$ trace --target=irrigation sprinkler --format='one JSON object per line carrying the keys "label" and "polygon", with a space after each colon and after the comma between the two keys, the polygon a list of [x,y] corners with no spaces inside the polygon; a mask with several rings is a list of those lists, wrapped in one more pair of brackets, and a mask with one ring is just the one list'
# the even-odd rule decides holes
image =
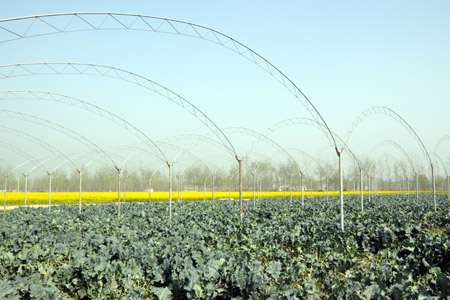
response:
{"label": "irrigation sprinkler", "polygon": [[433,195],[434,211],[437,211],[436,193],[434,167],[433,163],[427,149],[418,135],[411,126],[411,125],[398,114],[390,108],[382,106],[375,106],[369,108],[358,115],[347,134],[347,142],[351,135],[359,124],[364,120],[370,116],[374,114],[382,114],[386,115],[390,117],[396,121],[405,128],[408,132],[415,140],[425,156],[429,163],[431,171],[432,187],[433,191]]}

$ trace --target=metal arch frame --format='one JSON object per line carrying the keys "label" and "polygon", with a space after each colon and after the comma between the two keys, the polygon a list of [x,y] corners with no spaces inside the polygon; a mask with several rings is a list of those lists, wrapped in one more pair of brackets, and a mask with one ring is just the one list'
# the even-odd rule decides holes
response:
{"label": "metal arch frame", "polygon": [[[27,138],[35,143],[39,144],[43,147],[48,151],[50,151],[54,154],[56,153],[61,158],[66,159],[66,161],[70,162],[73,168],[79,173],[80,172],[76,165],[66,155],[50,144],[34,136],[22,131],[15,129],[2,125],[0,125],[0,130],[18,136]],[[51,172],[45,170],[49,177],[49,210],[51,203],[51,174],[59,167],[55,167],[55,169]],[[27,181],[29,173],[28,174],[24,174],[26,182],[27,187]],[[27,191],[25,191],[25,206],[27,201]],[[5,192],[4,209],[6,205],[6,194]],[[43,164],[40,162],[38,162],[37,166]],[[5,186],[6,184],[7,176],[5,179]],[[18,168],[16,167],[15,169],[11,170],[11,172]],[[36,159],[32,159],[31,162]]]}
{"label": "metal arch frame", "polygon": [[[140,86],[158,94],[181,107],[195,117],[214,133],[224,146],[229,148],[231,153],[238,159],[238,156],[232,144],[226,136],[214,122],[205,114],[193,104],[178,94],[166,87],[148,78],[126,70],[110,66],[95,64],[65,62],[61,63],[30,63],[6,65],[0,65],[0,69],[4,68],[11,69],[5,74],[0,72],[0,79],[33,75],[91,75],[102,76],[122,80]],[[14,75],[17,69],[25,73]],[[40,68],[31,70],[31,66],[38,66]]]}
{"label": "metal arch frame", "polygon": [[[7,145],[10,148],[14,149],[15,153],[19,154],[19,155],[28,160],[32,160],[30,161],[37,160],[30,155],[19,148],[12,145],[6,142],[2,141],[2,143],[0,143],[0,147],[3,147],[8,148]],[[4,195],[4,210],[6,210],[6,205],[7,185],[7,179],[11,172],[8,172],[4,177],[5,186]]]}
{"label": "metal arch frame", "polygon": [[[270,75],[284,86],[308,111],[313,117],[322,121],[324,126],[327,130],[325,134],[329,133],[334,141],[333,135],[325,121],[313,104],[291,79],[264,57],[242,43],[223,33],[208,27],[188,22],[173,19],[142,15],[121,13],[103,12],[79,12],[77,13],[69,13],[47,14],[13,18],[0,20],[0,28],[14,35],[14,39],[0,41],[2,43],[28,37],[32,37],[34,35],[27,35],[30,30],[36,21],[46,25],[53,31],[41,34],[35,36],[77,31],[116,29],[135,30],[177,34],[202,39],[222,46],[242,56],[255,64]],[[25,19],[31,19],[28,29],[22,34],[16,32],[10,28],[6,28],[6,23]],[[53,17],[60,17],[65,15],[69,20],[60,28],[49,20]],[[70,30],[70,26],[75,18],[87,26],[84,29]],[[98,24],[94,24],[93,20],[88,20],[88,16],[99,15],[106,17]],[[113,21],[117,27],[109,28],[102,27],[106,21]],[[340,155],[336,142],[334,142],[336,152]],[[130,22],[121,19],[132,18]],[[156,24],[150,25],[155,20],[160,24]],[[132,27],[139,23],[142,27]]]}
{"label": "metal arch frame", "polygon": [[[116,165],[113,159],[102,149],[93,142],[72,130],[65,127],[61,125],[45,119],[35,116],[18,112],[5,110],[0,110],[0,117],[8,117],[32,123],[36,124],[52,129],[69,136],[82,143],[90,148],[93,147],[98,151],[103,153],[113,164],[118,173],[118,196],[119,194],[118,203],[118,216],[120,219],[120,181],[119,183],[120,169]],[[46,172],[49,176],[49,211],[51,208],[51,172]]]}
{"label": "metal arch frame", "polygon": [[265,135],[261,133],[251,129],[243,127],[229,127],[221,129],[225,132],[232,133],[236,133],[249,135],[255,137],[259,139],[263,139],[270,144],[280,151],[284,154],[285,154],[288,159],[294,162],[297,169],[300,173],[304,173],[294,158],[280,145]]}
{"label": "metal arch frame", "polygon": [[[189,139],[191,140],[192,138],[197,139],[191,143],[188,147],[184,148],[187,152],[187,149],[191,149],[195,146],[197,146],[200,142],[201,141],[205,141],[212,145],[217,145],[221,147],[224,146],[223,143],[219,143],[219,142],[207,136],[208,133],[204,135],[194,134],[182,134],[165,138],[161,141],[169,141],[174,140]],[[210,170],[208,168],[208,171],[210,174],[212,181],[213,191],[214,189],[214,176]],[[206,199],[206,185],[207,177],[204,181],[204,202]],[[242,158],[240,161],[245,163],[245,160]],[[226,146],[225,149],[229,150]],[[238,174],[241,176],[242,178],[242,174]],[[213,200],[214,198],[214,192],[213,194]],[[230,201],[231,199],[231,195],[230,197]]]}
{"label": "metal arch frame", "polygon": [[408,178],[406,174],[406,170],[403,165],[398,158],[397,158],[391,154],[387,153],[382,154],[386,157],[389,157],[394,160],[397,164],[402,170],[404,174],[405,179],[407,180],[408,186],[408,194],[409,192],[409,183]]}
{"label": "metal arch frame", "polygon": [[413,173],[416,173],[416,170],[414,165],[410,157],[404,149],[399,144],[392,140],[383,140],[374,145],[370,152],[371,153],[373,153],[374,152],[376,148],[387,145],[395,147],[398,150],[405,156],[411,167],[411,171],[412,169]]}
{"label": "metal arch frame", "polygon": [[23,131],[6,126],[2,125],[0,125],[0,131],[6,132],[16,136],[23,137],[27,138],[35,143],[36,143],[43,147],[48,151],[50,151],[54,154],[56,153],[61,158],[70,162],[70,163],[74,169],[74,170],[78,170],[77,166],[74,163],[70,158],[58,149],[52,145],[48,143],[43,140],[36,137]]}
{"label": "metal arch frame", "polygon": [[[293,162],[300,174],[303,174],[303,172],[295,159],[293,159],[287,151],[277,143],[265,135],[254,130],[242,127],[229,127],[227,128],[222,129],[224,132],[244,134],[252,136],[258,138],[258,140],[263,139],[277,149],[281,151],[285,154],[287,158]],[[241,165],[242,159],[239,164],[240,184],[239,182],[240,188],[242,191],[242,163]],[[240,197],[240,206],[241,218],[242,220],[243,210],[243,204],[242,197]]]}
{"label": "metal arch frame", "polygon": [[[344,233],[344,210],[343,187],[343,176],[342,153],[345,148],[351,155],[355,161],[358,165],[360,173],[361,205],[361,210],[364,211],[363,171],[363,165],[359,159],[342,139],[336,134],[332,131],[332,135],[338,139],[342,143],[340,153],[336,147],[339,159],[339,175],[340,197],[340,205],[341,225],[341,229]],[[292,125],[308,125],[313,126],[323,131],[323,124],[312,119],[304,118],[291,118],[279,122],[275,124],[267,129],[268,134],[273,133],[275,129],[278,129]],[[332,145],[331,141],[329,140],[331,145]]]}
{"label": "metal arch frame", "polygon": [[386,115],[390,117],[396,121],[406,129],[412,136],[415,139],[426,158],[427,158],[431,168],[432,184],[433,194],[434,210],[436,213],[437,209],[436,195],[435,180],[433,162],[425,146],[422,141],[418,135],[407,121],[394,111],[388,107],[382,106],[375,106],[367,109],[358,115],[348,132],[347,137],[347,142],[351,135],[359,124],[368,117],[374,114],[382,114]]}
{"label": "metal arch frame", "polygon": [[419,195],[418,186],[418,175],[415,167],[410,157],[407,153],[399,144],[392,140],[383,140],[374,145],[370,152],[372,154],[375,150],[377,148],[385,145],[392,146],[401,152],[407,159],[409,163],[415,178],[416,184],[415,182],[416,190],[416,199],[418,200]]}
{"label": "metal arch frame", "polygon": [[[221,142],[226,148],[230,147],[229,152],[233,154],[241,167],[242,160],[235,151],[234,147],[227,137],[217,125],[205,114],[189,101],[167,88],[149,79],[135,73],[121,69],[102,65],[74,63],[31,63],[29,64],[22,64],[6,65],[0,66],[0,68],[13,68],[7,75],[0,73],[0,79],[5,78],[14,77],[13,72],[19,68],[27,73],[18,76],[32,75],[55,74],[61,75],[64,74],[84,74],[105,76],[122,80],[135,84],[150,90],[166,98],[184,109],[190,113],[205,125]],[[27,67],[36,65],[42,66],[37,70],[33,70],[27,69]],[[63,65],[66,66],[58,71],[52,66]],[[170,174],[172,166],[166,161]],[[120,201],[118,201],[119,211],[118,216],[120,219]],[[242,199],[242,189],[240,185],[240,199]],[[240,217],[241,223],[243,219],[242,213]],[[221,136],[225,139],[227,143],[222,140]],[[45,70],[51,72],[45,74]],[[118,180],[118,186],[120,186],[119,178]],[[168,188],[171,189],[171,183]],[[94,73],[86,73],[92,71]],[[121,171],[116,168],[119,173]],[[44,66],[47,67],[44,71]]]}
{"label": "metal arch frame", "polygon": [[82,100],[65,95],[44,91],[29,91],[10,90],[8,91],[0,91],[0,101],[5,100],[38,100],[61,103],[69,105],[83,109],[96,114],[107,119],[124,128],[140,139],[144,142],[150,142],[158,151],[167,162],[167,159],[162,150],[158,147],[156,143],[140,130],[129,122],[115,114],[105,109]]}
{"label": "metal arch frame", "polygon": [[[256,206],[256,199],[255,195],[256,185],[256,181],[258,176],[256,176],[258,170],[261,165],[261,163],[256,165],[258,166],[257,167],[253,169],[251,167],[244,159],[244,163],[250,171],[253,178],[253,204],[255,208]],[[277,162],[268,156],[260,153],[254,152],[251,153],[254,155],[258,155],[271,162],[275,164],[275,165],[279,164]],[[292,175],[290,178],[290,200],[292,200]]]}
{"label": "metal arch frame", "polygon": [[[304,151],[301,150],[297,148],[288,148],[285,150],[290,151],[296,152],[298,153],[306,156],[317,164],[321,170],[323,172],[326,174],[328,174],[327,173],[320,162],[316,159],[315,158]],[[327,188],[326,193],[326,198],[328,201],[328,175],[326,175],[326,188]],[[302,199],[303,197],[303,185],[302,187]]]}
{"label": "metal arch frame", "polygon": [[117,167],[114,161],[104,150],[94,143],[85,137],[74,131],[68,128],[56,123],[43,118],[38,117],[33,115],[7,110],[0,110],[0,117],[6,117],[15,119],[36,124],[52,129],[69,136],[82,143],[91,149],[95,149],[100,152],[104,154],[113,164],[116,169]]}
{"label": "metal arch frame", "polygon": [[[188,151],[184,148],[165,142],[159,142],[162,144],[173,149],[176,149],[182,152],[187,154],[192,158],[204,166],[208,171],[211,175],[212,179],[214,177],[211,171],[207,165],[205,163],[192,153]],[[169,180],[170,186],[172,183],[172,166],[171,164],[169,175]],[[169,212],[171,217],[172,212],[170,211],[172,211],[171,207],[172,207],[171,199],[171,195],[169,195],[170,203]]]}
{"label": "metal arch frame", "polygon": [[[442,166],[445,172],[447,179],[448,198],[449,202],[450,200],[450,179],[449,174],[447,170],[446,166],[444,162],[441,158],[436,152],[432,152],[432,156],[433,154],[438,160]],[[449,135],[449,139],[450,141],[450,137]]]}

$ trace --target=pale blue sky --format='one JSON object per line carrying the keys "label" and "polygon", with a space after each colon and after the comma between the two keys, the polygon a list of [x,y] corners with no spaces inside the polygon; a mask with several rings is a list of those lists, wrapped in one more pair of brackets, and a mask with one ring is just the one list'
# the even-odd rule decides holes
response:
{"label": "pale blue sky", "polygon": [[[388,106],[409,122],[431,152],[440,137],[449,133],[450,89],[450,1],[153,1],[4,1],[0,8],[0,19],[40,14],[68,12],[123,12],[179,19],[216,29],[245,44],[269,60],[295,82],[314,104],[333,131],[344,137],[354,118],[370,106]],[[64,34],[20,40],[0,45],[0,64],[32,62],[78,62],[104,64],[129,70],[159,82],[193,102],[221,127],[244,126],[260,131],[285,118],[310,117],[302,106],[277,82],[254,65],[232,52],[213,44],[193,38],[143,32],[102,31]],[[145,90],[111,79],[68,76],[42,76],[0,80],[0,89],[30,89],[56,92],[92,102],[126,118],[156,140],[171,135],[190,132],[202,133],[207,130],[189,115]],[[61,108],[27,103],[2,104],[6,109],[26,111],[62,122],[106,146],[120,143],[118,130],[108,130],[110,124],[81,113],[64,113]],[[373,116],[361,124],[349,144],[357,154],[365,155],[378,140],[395,139],[412,153],[421,158],[421,153],[414,141],[401,126],[386,116]],[[322,150],[327,143],[321,132],[310,127],[283,129],[275,139],[286,148],[299,147],[312,154]],[[240,153],[249,148],[238,138],[231,137]],[[447,160],[450,146],[449,142],[442,144],[439,153]],[[171,120],[167,119],[169,109]]]}

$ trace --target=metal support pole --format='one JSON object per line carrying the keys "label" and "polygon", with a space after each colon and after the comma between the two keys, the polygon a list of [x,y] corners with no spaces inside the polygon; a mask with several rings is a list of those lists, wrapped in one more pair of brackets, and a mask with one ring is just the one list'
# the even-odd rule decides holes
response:
{"label": "metal support pole", "polygon": [[47,171],[47,172],[49,176],[49,185],[48,189],[49,199],[49,203],[48,208],[50,212],[51,209],[51,185],[52,177],[52,173],[51,173]]}
{"label": "metal support pole", "polygon": [[437,205],[436,194],[435,177],[433,164],[431,164],[432,178],[432,184],[433,194],[434,210],[436,213],[437,209]]}
{"label": "metal support pole", "polygon": [[290,184],[289,182],[290,188],[290,201],[292,201],[292,189],[293,191],[292,186],[292,175],[290,175]]}
{"label": "metal support pole", "polygon": [[167,163],[169,168],[169,216],[171,219],[172,215],[172,165],[171,165]]}
{"label": "metal support pole", "polygon": [[25,184],[24,188],[25,196],[25,208],[27,204],[27,188],[28,174],[26,175],[27,174],[23,174],[25,178]]}
{"label": "metal support pole", "polygon": [[416,181],[416,200],[419,200],[419,194],[418,179],[418,175],[419,174],[415,173]]}
{"label": "metal support pole", "polygon": [[364,209],[364,204],[363,187],[363,177],[362,168],[359,169],[360,173],[360,182],[361,198],[361,211],[365,210]]}
{"label": "metal support pole", "polygon": [[[206,201],[206,180],[208,179],[205,179],[204,182],[204,201]],[[231,195],[231,192],[230,193]]]}
{"label": "metal support pole", "polygon": [[20,190],[20,174],[17,179],[17,191],[19,194]]}
{"label": "metal support pole", "polygon": [[152,178],[150,178],[149,181],[149,202],[151,202],[151,198],[152,188],[151,181],[152,183]]}
{"label": "metal support pole", "polygon": [[329,190],[329,179],[327,174],[326,179],[326,199],[328,203],[329,194],[328,192]]}
{"label": "metal support pole", "polygon": [[371,188],[370,179],[370,175],[367,176],[368,184],[368,199],[370,203],[371,200]]}
{"label": "metal support pole", "polygon": [[82,204],[82,172],[81,170],[77,170],[79,174],[79,214],[81,214]]}
{"label": "metal support pole", "polygon": [[407,176],[406,181],[407,179],[407,187],[408,201],[410,200],[410,189],[409,180]]}
{"label": "metal support pole", "polygon": [[119,219],[121,215],[120,212],[120,192],[121,194],[120,187],[120,175],[121,169],[120,169],[116,167],[115,167],[117,171],[117,182],[118,198],[118,217]]}
{"label": "metal support pole", "polygon": [[180,176],[180,180],[179,178],[180,182],[180,202],[184,201],[183,200],[182,181],[181,174]]}
{"label": "metal support pole", "polygon": [[256,204],[256,200],[255,196],[256,197],[255,193],[256,187],[256,180],[255,173],[253,172],[251,172],[251,174],[253,178],[253,203],[255,208]]}
{"label": "metal support pole", "polygon": [[240,221],[242,224],[243,220],[243,199],[242,190],[243,186],[242,181],[242,159],[238,159],[239,167],[239,190],[240,208]]}
{"label": "metal support pole", "polygon": [[180,180],[180,176],[176,176],[177,178],[177,203],[181,202],[180,201],[180,183],[181,185]]}
{"label": "metal support pole", "polygon": [[339,159],[339,170],[340,190],[340,205],[341,225],[341,230],[344,231],[344,209],[343,190],[343,167],[342,156],[342,152],[339,152],[336,147],[336,151],[338,155]]}
{"label": "metal support pole", "polygon": [[301,173],[301,193],[302,207],[304,207],[304,193],[303,178],[303,173]]}

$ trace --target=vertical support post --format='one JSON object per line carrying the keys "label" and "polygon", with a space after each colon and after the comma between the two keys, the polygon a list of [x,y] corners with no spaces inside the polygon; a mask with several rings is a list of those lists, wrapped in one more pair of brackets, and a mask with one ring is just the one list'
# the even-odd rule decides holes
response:
{"label": "vertical support post", "polygon": [[360,187],[361,193],[360,191],[361,195],[361,211],[365,210],[364,209],[364,204],[363,187],[363,176],[362,169],[361,167],[359,168],[360,174]]}
{"label": "vertical support post", "polygon": [[[208,179],[205,179],[204,182],[204,201],[206,201],[206,180]],[[231,192],[230,193],[231,195]]]}
{"label": "vertical support post", "polygon": [[336,147],[336,151],[338,155],[339,159],[339,170],[340,190],[340,208],[341,230],[344,231],[344,209],[343,190],[343,167],[342,156],[342,152],[339,152],[337,148]]}
{"label": "vertical support post", "polygon": [[168,163],[167,162],[169,169],[169,216],[171,219],[172,215],[172,165]]}
{"label": "vertical support post", "polygon": [[180,182],[180,202],[183,202],[183,184],[182,186],[183,182],[181,180],[181,174],[180,176],[180,180],[179,178]]}
{"label": "vertical support post", "polygon": [[116,165],[115,167],[117,171],[117,182],[118,198],[118,217],[119,219],[121,215],[120,212],[120,192],[121,194],[120,185],[120,175],[121,169],[119,169]]}
{"label": "vertical support post", "polygon": [[255,196],[256,197],[255,193],[256,187],[256,182],[255,173],[253,172],[251,172],[251,174],[253,178],[253,205],[255,208],[256,204],[256,200]]}
{"label": "vertical support post", "polygon": [[303,178],[303,174],[301,171],[301,195],[302,207],[304,207],[304,193]]}
{"label": "vertical support post", "polygon": [[23,174],[23,175],[25,178],[25,185],[24,187],[25,197],[24,201],[25,199],[25,208],[27,205],[27,188],[28,174]]}
{"label": "vertical support post", "polygon": [[177,180],[177,203],[181,202],[180,201],[180,177],[179,175],[176,176]]}
{"label": "vertical support post", "polygon": [[49,203],[48,208],[50,212],[51,209],[51,187],[52,177],[52,173],[51,173],[47,171],[47,172],[49,176],[48,194],[49,196]]}
{"label": "vertical support post", "polygon": [[328,203],[329,194],[328,192],[329,190],[329,178],[327,174],[326,177],[326,199]]}
{"label": "vertical support post", "polygon": [[367,176],[368,184],[368,200],[371,201],[371,188],[370,175]]}
{"label": "vertical support post", "polygon": [[77,170],[79,174],[79,214],[81,214],[82,204],[82,200],[81,202],[82,198],[82,172],[81,170]]}
{"label": "vertical support post", "polygon": [[410,200],[410,191],[409,178],[408,177],[406,178],[407,182],[407,187],[408,201]]}
{"label": "vertical support post", "polygon": [[434,210],[436,213],[437,209],[437,205],[436,194],[435,177],[433,164],[431,164],[432,178],[432,184],[433,194]]}
{"label": "vertical support post", "polygon": [[240,208],[240,221],[242,224],[243,220],[243,197],[242,190],[243,186],[242,181],[242,159],[239,159],[236,157],[238,161],[239,165],[239,190]]}
{"label": "vertical support post", "polygon": [[418,175],[419,174],[415,173],[416,183],[416,200],[419,200],[419,194],[418,179]]}
{"label": "vertical support post", "polygon": [[290,201],[292,201],[292,190],[293,192],[292,185],[292,173],[290,176],[290,184],[289,182],[290,190]]}
{"label": "vertical support post", "polygon": [[17,191],[19,194],[20,190],[20,174],[17,179]]}
{"label": "vertical support post", "polygon": [[151,185],[152,181],[152,179],[150,176],[149,183],[149,202],[151,202],[151,198],[152,188],[152,183]]}

